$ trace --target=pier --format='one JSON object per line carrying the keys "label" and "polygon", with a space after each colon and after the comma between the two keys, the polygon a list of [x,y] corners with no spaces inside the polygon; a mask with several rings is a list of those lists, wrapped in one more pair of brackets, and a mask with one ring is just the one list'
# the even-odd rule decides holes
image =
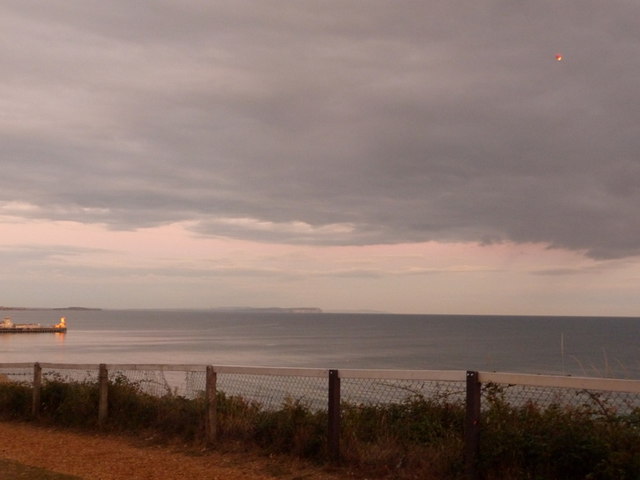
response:
{"label": "pier", "polygon": [[61,317],[59,323],[53,326],[42,326],[39,324],[15,324],[9,317],[5,317],[2,323],[0,323],[0,334],[5,333],[66,333],[67,330],[65,317]]}

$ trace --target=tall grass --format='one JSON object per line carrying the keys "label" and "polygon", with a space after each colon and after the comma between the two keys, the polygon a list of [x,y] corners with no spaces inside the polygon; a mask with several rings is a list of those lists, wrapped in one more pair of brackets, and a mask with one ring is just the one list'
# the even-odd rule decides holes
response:
{"label": "tall grass", "polygon": [[[416,395],[399,404],[371,405],[342,403],[341,448],[343,463],[363,474],[379,476],[391,475],[395,478],[423,478],[417,472],[427,472],[437,473],[439,478],[455,478],[462,470],[462,427],[465,407],[461,404],[440,404]],[[253,443],[269,452],[288,453],[323,462],[328,456],[326,441],[327,411],[314,411],[302,402],[289,399],[277,410],[265,410],[257,403],[248,401],[239,396],[229,396],[221,392],[218,397],[219,432],[223,440],[240,440]]]}
{"label": "tall grass", "polygon": [[494,385],[488,385],[486,402],[488,406],[483,415],[481,449],[481,468],[489,479],[587,479],[636,480],[640,478],[640,408],[631,409],[626,413],[618,413],[613,407],[609,407],[595,396],[592,401],[576,405],[566,405],[554,404],[544,407],[530,401],[520,406],[513,406],[505,400],[504,389]]}
{"label": "tall grass", "polygon": [[137,383],[129,381],[126,377],[119,375],[109,384],[108,393],[108,423],[104,426],[108,429],[123,432],[151,432],[156,436],[168,438],[179,438],[193,442],[202,440],[204,435],[203,414],[205,407],[205,401],[203,393],[194,399],[189,399],[173,394],[169,391],[164,396],[155,396],[143,391]]}
{"label": "tall grass", "polygon": [[[640,478],[640,409],[629,409],[624,415],[598,402],[573,406],[554,405],[542,406],[532,402],[515,406],[508,402],[502,388],[489,384],[485,389],[485,400],[481,423],[480,469],[487,480],[542,479],[628,480]],[[465,407],[463,402],[413,395],[400,402],[385,404],[342,403],[341,450],[345,467],[370,478],[427,478],[454,480],[463,477],[463,426]],[[218,448],[241,445],[245,448],[257,448],[269,453],[285,453],[321,462],[327,460],[327,412],[314,410],[300,400],[288,399],[277,409],[266,409],[260,404],[242,397],[217,392],[217,416]],[[204,395],[189,400],[171,392],[159,397],[144,392],[140,386],[124,377],[115,377],[109,384],[109,416],[102,429],[145,435],[160,439],[178,439],[198,445],[204,444],[204,415],[206,404]],[[44,381],[41,394],[40,421],[58,425],[93,429],[97,427],[98,385],[93,382],[64,382],[58,379]],[[31,386],[9,382],[0,384],[0,416],[5,419],[29,419],[31,411]]]}
{"label": "tall grass", "polygon": [[28,384],[9,382],[11,381],[0,382],[0,418],[7,420],[24,420],[29,418],[31,414],[32,389]]}
{"label": "tall grass", "polygon": [[463,422],[465,413],[464,404],[460,402],[453,403],[436,401],[419,395],[414,395],[399,403],[372,405],[342,404],[342,450],[346,463],[357,467],[360,471],[397,478],[423,478],[426,471],[434,478],[458,478],[462,472]]}

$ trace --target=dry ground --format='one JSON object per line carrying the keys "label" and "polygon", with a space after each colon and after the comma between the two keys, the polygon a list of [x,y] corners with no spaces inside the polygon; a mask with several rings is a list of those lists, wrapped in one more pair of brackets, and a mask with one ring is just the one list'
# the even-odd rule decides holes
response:
{"label": "dry ground", "polygon": [[[84,480],[183,480],[334,480],[348,478],[346,472],[330,472],[325,468],[286,458],[267,457],[256,454],[234,453],[222,453],[214,451],[200,452],[174,446],[142,445],[140,441],[120,436],[78,432],[44,427],[23,423],[0,422],[0,459],[10,460],[7,465],[21,464],[45,469],[49,471],[78,477]],[[31,478],[25,468],[24,473],[9,477],[0,474],[0,480],[18,478]]]}

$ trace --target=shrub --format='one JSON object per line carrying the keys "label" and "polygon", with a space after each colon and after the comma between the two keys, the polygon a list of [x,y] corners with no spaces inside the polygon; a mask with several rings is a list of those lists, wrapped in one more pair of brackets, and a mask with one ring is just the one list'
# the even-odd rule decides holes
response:
{"label": "shrub", "polygon": [[620,480],[640,478],[640,434],[637,411],[627,415],[617,415],[614,410],[601,408],[600,403],[574,406],[553,404],[545,408],[530,401],[522,406],[514,406],[505,401],[502,389],[489,385],[487,398],[488,408],[482,415],[481,468],[491,478],[537,479],[542,478]]}
{"label": "shrub", "polygon": [[29,384],[5,381],[0,384],[0,414],[1,418],[9,420],[23,420],[29,418],[31,413],[32,389]]}
{"label": "shrub", "polygon": [[66,382],[54,377],[54,379],[43,382],[41,393],[41,404],[40,415],[41,419],[65,426],[80,427],[95,427],[97,423],[97,416],[99,392],[97,382]]}
{"label": "shrub", "polygon": [[258,414],[255,429],[255,439],[258,445],[271,451],[282,453],[288,452],[298,456],[318,459],[324,457],[326,453],[325,444],[327,417],[326,412],[313,412],[309,406],[298,400],[287,399],[279,410],[269,411],[263,411]]}
{"label": "shrub", "polygon": [[271,453],[288,453],[307,458],[320,459],[326,456],[325,444],[327,419],[326,412],[319,412],[313,411],[303,402],[299,400],[287,399],[279,409],[271,410],[264,409],[259,403],[250,401],[238,396],[228,396],[223,392],[218,392],[217,399],[218,434],[221,441],[230,440],[240,440],[253,443]]}
{"label": "shrub", "polygon": [[[486,480],[519,479],[532,480],[553,478],[589,480],[634,480],[640,478],[640,408],[620,412],[593,393],[585,392],[588,400],[578,405],[553,404],[545,406],[531,401],[514,405],[506,399],[505,388],[488,383],[484,388],[484,400],[481,421],[480,468]],[[432,478],[453,479],[462,478],[463,427],[465,415],[465,402],[413,395],[400,402],[385,404],[366,404],[342,403],[341,450],[345,463],[362,474],[374,477],[385,476],[396,479],[424,478],[426,471]],[[314,410],[301,400],[288,399],[278,408],[266,409],[259,403],[242,397],[217,392],[217,431],[220,445],[240,442],[245,446],[257,446],[270,453],[285,453],[321,461],[327,458],[327,412]],[[162,439],[178,439],[193,442],[204,441],[204,416],[206,405],[204,392],[192,399],[179,396],[169,390],[161,396],[146,393],[142,385],[117,375],[109,384],[108,418],[103,427],[113,431],[143,434]],[[42,384],[40,416],[43,421],[59,425],[86,428],[97,428],[99,388],[96,382],[65,382],[58,376]],[[30,384],[0,381],[0,415],[6,419],[26,419],[31,417],[32,388]]]}
{"label": "shrub", "polygon": [[349,404],[343,405],[342,442],[342,451],[348,464],[358,465],[359,469],[379,475],[384,474],[391,475],[395,478],[412,478],[418,472],[431,472],[435,478],[452,478],[461,474],[462,464],[464,407],[462,403],[439,402],[417,395],[407,398],[404,402],[380,405],[359,405]]}
{"label": "shrub", "polygon": [[144,392],[137,383],[131,382],[123,376],[118,376],[109,384],[108,405],[109,412],[108,416],[107,427],[113,430],[122,431],[147,431],[151,430],[156,434],[167,438],[176,437],[191,441],[201,441],[204,437],[204,429],[202,420],[204,409],[204,396],[200,396],[194,399],[188,399],[169,392],[159,397]]}

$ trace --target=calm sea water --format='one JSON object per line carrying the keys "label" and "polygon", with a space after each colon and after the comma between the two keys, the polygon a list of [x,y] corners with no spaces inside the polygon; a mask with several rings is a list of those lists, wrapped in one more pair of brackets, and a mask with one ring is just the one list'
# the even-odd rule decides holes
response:
{"label": "calm sea water", "polygon": [[101,311],[6,311],[16,323],[55,324],[62,315],[67,317],[69,328],[67,334],[0,334],[0,362],[113,363],[158,363],[285,366],[331,368],[452,369],[599,376],[640,379],[640,318],[487,316],[360,314],[292,314],[226,313],[206,311],[105,310]]}

